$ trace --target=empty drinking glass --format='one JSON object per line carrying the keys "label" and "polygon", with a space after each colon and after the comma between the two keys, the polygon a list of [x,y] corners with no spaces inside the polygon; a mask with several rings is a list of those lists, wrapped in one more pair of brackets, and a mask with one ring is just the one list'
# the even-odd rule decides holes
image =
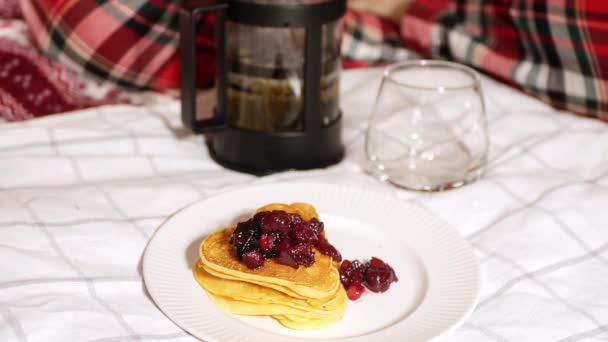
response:
{"label": "empty drinking glass", "polygon": [[474,70],[463,65],[442,61],[418,60],[400,63],[387,68],[370,117],[365,146],[370,172],[382,179],[404,188],[425,191],[439,191],[461,186],[477,179],[483,174],[488,148],[487,128],[484,103],[479,76]]}

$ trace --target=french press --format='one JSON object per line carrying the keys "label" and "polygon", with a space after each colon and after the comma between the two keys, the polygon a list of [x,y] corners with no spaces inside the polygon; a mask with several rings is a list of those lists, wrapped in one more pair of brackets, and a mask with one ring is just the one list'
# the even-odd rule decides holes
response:
{"label": "french press", "polygon": [[[340,20],[346,10],[346,0],[257,0],[191,1],[185,0],[180,13],[181,102],[183,124],[196,133],[204,133],[211,157],[225,167],[254,174],[263,174],[290,169],[310,169],[328,166],[341,160],[344,154],[341,132],[341,113],[339,107],[340,54],[341,30]],[[196,69],[207,67],[196,63],[196,46],[197,18],[213,11],[216,16],[216,29],[217,73],[215,85],[217,102],[211,118],[197,121],[196,93]]]}

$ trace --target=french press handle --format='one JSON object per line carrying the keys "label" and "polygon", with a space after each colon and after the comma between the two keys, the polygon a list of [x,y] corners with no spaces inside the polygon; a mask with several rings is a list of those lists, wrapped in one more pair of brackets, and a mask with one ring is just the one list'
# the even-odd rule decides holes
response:
{"label": "french press handle", "polygon": [[[200,1],[187,1],[187,5],[183,6],[180,11],[180,66],[181,70],[180,85],[181,95],[182,123],[195,133],[209,133],[222,130],[226,127],[224,118],[226,99],[226,88],[227,78],[226,74],[225,37],[225,20],[228,4],[224,1]],[[216,88],[217,103],[212,118],[201,120],[196,119],[197,110],[196,99],[197,94],[196,33],[197,19],[200,15],[216,12],[216,30],[215,34],[217,67]]]}

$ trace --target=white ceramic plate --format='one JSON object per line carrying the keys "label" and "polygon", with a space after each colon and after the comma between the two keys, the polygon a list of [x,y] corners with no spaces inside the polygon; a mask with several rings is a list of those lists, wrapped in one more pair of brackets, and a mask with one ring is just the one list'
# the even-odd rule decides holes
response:
{"label": "white ceramic plate", "polygon": [[[193,335],[206,341],[297,341],[303,339],[354,339],[364,341],[426,341],[444,334],[461,323],[471,312],[477,301],[480,282],[478,261],[471,247],[455,230],[428,212],[385,194],[358,188],[320,184],[266,184],[220,194],[189,206],[174,215],[161,226],[150,241],[143,258],[143,273],[146,287],[159,308],[175,323]],[[366,292],[359,301],[350,301],[343,320],[328,328],[316,331],[303,332],[288,330],[269,317],[248,317],[226,314],[215,306],[193,278],[192,268],[198,258],[198,247],[203,237],[212,232],[246,218],[253,210],[265,204],[278,203],[307,202],[313,204],[324,222],[329,239],[347,259],[365,259],[375,255],[392,265],[399,279],[385,294]]]}

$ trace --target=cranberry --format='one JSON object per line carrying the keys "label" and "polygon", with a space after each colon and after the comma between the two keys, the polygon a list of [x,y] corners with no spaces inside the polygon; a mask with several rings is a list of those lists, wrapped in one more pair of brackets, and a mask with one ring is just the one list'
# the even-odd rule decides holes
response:
{"label": "cranberry", "polygon": [[296,268],[298,267],[298,263],[294,259],[291,252],[293,245],[289,240],[283,240],[277,247],[278,254],[275,260],[280,264],[287,265]]}
{"label": "cranberry", "polygon": [[290,235],[293,240],[300,243],[313,243],[318,240],[318,236],[315,231],[308,222],[303,222],[294,226],[292,230]]}
{"label": "cranberry", "polygon": [[340,265],[340,266],[339,270],[341,274],[346,270],[350,268],[352,266],[352,262],[348,260],[344,260]]}
{"label": "cranberry", "polygon": [[[320,252],[331,257],[335,260],[341,261],[341,255],[322,235],[324,228],[323,223],[316,219],[305,221],[299,214],[292,214],[278,210],[270,212],[259,212],[250,220],[238,223],[230,238],[230,242],[237,258],[242,261],[250,268],[254,269],[262,266],[267,258],[275,258],[278,263],[296,268],[300,266],[310,267],[315,262],[315,254],[312,248],[316,247]],[[356,279],[355,283],[360,285],[363,281],[363,273],[356,271],[351,278]]]}
{"label": "cranberry", "polygon": [[270,212],[264,211],[265,212],[260,212],[255,214],[253,218],[254,224],[257,224],[255,225],[260,226],[261,221],[263,217],[264,217],[271,213]]}
{"label": "cranberry", "polygon": [[315,247],[323,254],[329,256],[333,259],[339,263],[342,259],[341,255],[334,246],[331,245],[328,241],[321,237],[315,244]]}
{"label": "cranberry", "polygon": [[267,233],[274,232],[287,235],[290,231],[291,221],[289,214],[283,211],[273,211],[262,216],[260,220],[260,226],[263,232]]}
{"label": "cranberry", "polygon": [[264,265],[265,259],[261,252],[258,250],[252,250],[247,252],[246,252],[242,255],[242,259],[246,266],[251,269],[256,269]]}
{"label": "cranberry", "polygon": [[293,260],[298,264],[307,267],[311,267],[315,260],[313,251],[310,244],[301,243],[292,247],[290,252]]}
{"label": "cranberry", "polygon": [[292,225],[295,225],[304,222],[304,221],[300,215],[299,214],[295,214],[292,213],[288,214],[289,217]]}
{"label": "cranberry", "polygon": [[265,233],[261,235],[259,243],[260,248],[265,251],[273,251],[276,246],[277,242],[278,239],[277,239],[276,235],[271,234],[267,233]]}
{"label": "cranberry", "polygon": [[276,246],[276,250],[279,252],[287,252],[290,250],[293,245],[293,244],[289,239],[288,241],[287,239],[282,241]]}
{"label": "cranberry", "polygon": [[350,285],[355,284],[361,285],[364,281],[364,276],[366,267],[357,260],[353,261],[344,260],[340,266],[340,279],[342,283],[345,288],[349,288]]}
{"label": "cranberry", "polygon": [[367,288],[374,292],[384,292],[389,289],[392,282],[395,281],[394,270],[389,266],[381,260],[373,257],[365,273],[365,284]]}
{"label": "cranberry", "polygon": [[374,267],[370,267],[366,272],[365,277],[365,283],[367,288],[374,292],[384,292],[389,289],[390,285],[393,280],[392,274],[388,268],[381,267],[381,268]]}
{"label": "cranberry", "polygon": [[237,257],[242,258],[242,254],[245,252],[256,249],[258,244],[257,238],[259,235],[259,229],[254,225],[252,220],[239,223],[236,228],[231,235],[230,240]]}
{"label": "cranberry", "polygon": [[396,282],[397,278],[393,269],[385,262],[373,256],[370,261],[364,264],[355,259],[354,261],[344,260],[341,264],[339,269],[340,275],[340,280],[352,300],[350,291],[353,291],[353,297],[357,297],[358,288],[351,290],[354,286],[366,286],[370,291],[377,292],[384,292],[388,290],[392,282]]}
{"label": "cranberry", "polygon": [[386,266],[386,263],[384,262],[380,259],[376,257],[372,257],[370,261],[370,266],[374,266],[378,267],[382,266]]}
{"label": "cranberry", "polygon": [[312,218],[308,223],[309,223],[310,227],[314,230],[316,235],[319,236],[320,236],[324,229],[324,225],[323,222],[318,221],[316,218]]}
{"label": "cranberry", "polygon": [[353,284],[348,287],[347,291],[347,295],[350,300],[358,300],[365,291],[365,289],[362,285],[358,284]]}
{"label": "cranberry", "polygon": [[301,243],[299,244],[292,244],[290,241],[286,240],[277,245],[278,255],[275,260],[279,263],[290,266],[296,268],[300,265],[308,267],[314,263],[314,254],[310,245]]}
{"label": "cranberry", "polygon": [[393,276],[393,280],[394,282],[398,282],[398,279],[394,270],[392,267],[380,259],[375,257],[371,257],[373,258],[370,261],[370,266],[381,267],[387,267],[391,272]]}

